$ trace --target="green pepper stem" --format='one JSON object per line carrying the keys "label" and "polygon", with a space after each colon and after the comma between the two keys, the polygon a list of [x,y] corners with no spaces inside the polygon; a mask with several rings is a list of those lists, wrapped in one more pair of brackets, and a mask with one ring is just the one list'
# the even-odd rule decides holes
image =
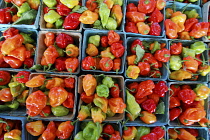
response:
{"label": "green pepper stem", "polygon": [[111,137],[113,136],[106,133],[101,133],[106,135],[108,136]]}
{"label": "green pepper stem", "polygon": [[14,76],[12,77],[17,78],[24,78],[24,75],[22,75],[18,77]]}
{"label": "green pepper stem", "polygon": [[179,134],[180,134],[180,130],[178,130],[175,128],[174,127],[174,131],[178,133]]}
{"label": "green pepper stem", "polygon": [[0,123],[5,123],[6,125],[6,129],[8,133],[10,129],[10,127],[6,121],[0,120]]}
{"label": "green pepper stem", "polygon": [[2,78],[0,78],[0,82],[3,82],[5,80]]}
{"label": "green pepper stem", "polygon": [[164,64],[166,63],[162,63],[163,65],[169,73],[170,75],[171,73],[171,72],[169,68]]}
{"label": "green pepper stem", "polygon": [[186,9],[191,3],[188,3],[182,10],[182,14]]}
{"label": "green pepper stem", "polygon": [[74,124],[79,121],[79,119],[76,120],[72,122],[71,121],[71,125],[75,125]]}

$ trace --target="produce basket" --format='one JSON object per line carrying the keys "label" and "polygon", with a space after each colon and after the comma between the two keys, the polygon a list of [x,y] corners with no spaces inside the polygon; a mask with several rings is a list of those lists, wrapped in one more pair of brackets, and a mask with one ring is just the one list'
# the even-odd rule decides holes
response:
{"label": "produce basket", "polygon": [[[203,22],[208,22],[209,20],[209,7],[210,9],[209,5],[210,7],[210,2],[208,2],[204,4],[202,8],[203,20]],[[202,37],[203,41],[206,42],[210,42],[210,38],[209,40],[207,37]]]}

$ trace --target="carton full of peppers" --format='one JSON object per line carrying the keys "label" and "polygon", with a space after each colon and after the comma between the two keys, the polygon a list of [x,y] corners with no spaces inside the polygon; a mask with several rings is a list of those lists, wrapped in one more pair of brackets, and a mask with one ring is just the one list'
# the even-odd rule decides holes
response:
{"label": "carton full of peppers", "polygon": [[169,39],[176,39],[187,40],[200,39],[205,36],[207,36],[208,31],[209,27],[209,23],[206,21],[202,21],[202,13],[201,8],[197,5],[193,5],[182,3],[171,2],[167,2],[165,18],[164,24],[165,24],[166,37]]}
{"label": "carton full of peppers", "polygon": [[170,51],[168,48],[168,41],[164,39],[158,39],[154,38],[150,39],[148,38],[128,37],[126,43],[128,48],[127,51],[125,70],[125,77],[128,78],[135,80],[136,79],[140,80],[145,79],[145,80],[149,79],[160,80],[166,80],[168,76],[167,66],[170,58]]}
{"label": "carton full of peppers", "polygon": [[139,81],[141,80],[132,81],[127,79],[125,82],[126,96],[126,118],[125,116],[126,123],[134,125],[139,124],[137,125],[146,126],[162,126],[167,124],[168,122],[168,107],[167,109],[168,103],[168,96],[167,92],[169,89],[167,83],[164,81],[159,81],[145,80]]}
{"label": "carton full of peppers", "polygon": [[82,14],[80,18],[80,21],[84,24],[83,27],[85,29],[90,29],[109,30],[116,30],[123,31],[124,22],[125,14],[126,4],[124,0],[83,0],[83,4],[86,8],[86,9]]}
{"label": "carton full of peppers", "polygon": [[108,31],[98,31],[96,34],[96,31],[94,31],[88,30],[84,32],[84,38],[82,50],[82,60],[81,67],[82,71],[89,72],[111,73],[116,73],[121,74],[124,72],[124,68],[126,52],[127,46],[126,48],[125,39],[126,41],[125,34],[122,32],[116,32],[112,30]]}
{"label": "carton full of peppers", "polygon": [[167,127],[167,139],[173,139],[180,140],[185,139],[196,140],[200,139],[207,140],[209,139],[208,130],[207,128],[199,127],[172,127],[168,126],[170,127]]}
{"label": "carton full of peppers", "polygon": [[26,100],[26,106],[28,118],[38,119],[45,120],[71,120],[74,118],[76,110],[77,94],[77,87],[76,82],[77,84],[77,78],[76,76],[64,75],[58,75],[38,73],[33,73],[30,75],[30,79],[27,83],[26,81],[26,86],[31,88],[30,93]]}
{"label": "carton full of peppers", "polygon": [[111,122],[104,122],[101,124],[98,122],[94,123],[93,121],[80,121],[82,122],[77,122],[75,128],[75,135],[74,140],[82,140],[80,139],[87,140],[122,140],[122,132],[121,123]]}
{"label": "carton full of peppers", "polygon": [[40,21],[39,25],[41,30],[62,31],[66,31],[81,32],[82,30],[82,25],[80,20],[81,14],[83,11],[87,9],[86,7],[82,7],[82,1],[78,0],[58,0],[60,1],[54,0],[43,0],[42,3],[41,12]]}
{"label": "carton full of peppers", "polygon": [[34,61],[36,58],[35,53],[37,42],[37,34],[38,34],[36,30],[30,29],[16,28],[12,27],[6,30],[3,28],[0,30],[2,31],[0,34],[1,38],[0,45],[1,46],[0,53],[0,69],[14,70],[19,71],[19,70],[26,71],[24,70],[31,71],[30,68],[34,65]]}
{"label": "carton full of peppers", "polygon": [[94,75],[88,74],[86,75],[81,75],[78,80],[78,92],[80,95],[79,103],[78,108],[78,114],[77,118],[79,121],[88,120],[88,121],[93,120],[93,122],[98,122],[100,123],[106,121],[120,121],[124,119],[124,111],[126,107],[126,106],[124,98],[124,79],[122,76],[108,75]]}
{"label": "carton full of peppers", "polygon": [[[210,6],[210,2],[208,2],[204,4],[202,9],[203,15],[203,21],[205,22],[209,22],[210,16],[209,12],[210,12],[209,10]],[[203,41],[208,42],[210,42],[210,30],[208,30],[207,35],[208,36],[204,36],[203,39],[202,37]]]}
{"label": "carton full of peppers", "polygon": [[165,37],[164,24],[165,15],[165,11],[166,1],[164,0],[138,0],[128,0],[127,3],[125,19],[124,31],[125,31],[127,35],[132,36],[151,37],[155,38],[160,37]]}
{"label": "carton full of peppers", "polygon": [[13,27],[17,27],[33,29],[38,29],[39,20],[40,12],[40,0],[2,0],[0,6],[0,28],[8,28],[12,26]]}
{"label": "carton full of peppers", "polygon": [[36,65],[35,65],[30,69],[34,69],[38,72],[43,72],[61,74],[78,74],[80,71],[81,45],[82,37],[80,33],[65,32],[58,32],[40,31],[39,34],[39,43],[38,48],[36,52],[37,54],[37,58],[35,62]]}
{"label": "carton full of peppers", "polygon": [[208,102],[210,93],[210,89],[207,84],[201,83],[199,82],[195,83],[187,82],[183,83],[177,82],[170,82],[169,85],[170,89],[169,94],[170,94],[169,101],[169,123],[167,123],[171,126],[193,126],[209,127],[210,121],[208,117],[209,117],[208,110],[209,112],[209,106]]}
{"label": "carton full of peppers", "polygon": [[25,140],[26,138],[25,131],[26,133],[25,128],[26,119],[24,117],[20,117],[6,116],[1,115],[0,120],[0,125],[1,131],[0,131],[1,133],[0,138],[6,140],[14,139],[19,140]]}
{"label": "carton full of peppers", "polygon": [[171,54],[169,62],[169,74],[168,79],[171,81],[192,81],[208,82],[208,75],[210,71],[210,69],[208,57],[208,47],[204,42],[200,41],[192,41],[182,40],[184,41],[178,40],[171,40],[173,41],[169,41],[170,51]]}
{"label": "carton full of peppers", "polygon": [[28,96],[29,92],[29,88],[25,84],[29,79],[30,72],[26,71],[2,71],[1,69],[0,74],[0,80],[1,78],[0,87],[0,103],[1,101],[0,110],[0,114],[2,115],[21,116],[25,116],[26,114],[25,108],[26,104],[26,99]]}

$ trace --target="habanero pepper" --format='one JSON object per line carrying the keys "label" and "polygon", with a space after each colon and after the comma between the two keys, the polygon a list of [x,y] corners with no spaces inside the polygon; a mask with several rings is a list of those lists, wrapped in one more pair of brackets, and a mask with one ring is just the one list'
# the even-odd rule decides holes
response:
{"label": "habanero pepper", "polygon": [[142,98],[150,94],[152,94],[152,91],[155,87],[155,85],[153,81],[151,80],[145,80],[147,81],[143,81],[138,85],[138,89],[136,95],[134,96],[138,99]]}
{"label": "habanero pepper", "polygon": [[108,37],[106,36],[102,36],[100,39],[100,43],[102,47],[108,47]]}
{"label": "habanero pepper", "polygon": [[191,56],[186,56],[188,57],[184,57],[183,60],[185,60],[183,66],[188,70],[194,73],[198,71],[198,62]]}
{"label": "habanero pepper", "polygon": [[68,72],[73,73],[76,71],[79,65],[79,61],[78,58],[67,58],[65,62],[66,68]]}
{"label": "habanero pepper", "polygon": [[56,132],[56,136],[60,139],[67,139],[71,137],[69,136],[71,136],[74,129],[74,126],[71,121],[65,121],[67,122],[62,122],[58,127],[57,131]]}
{"label": "habanero pepper", "polygon": [[52,46],[50,45],[54,45],[55,39],[55,34],[52,32],[47,32],[45,35],[45,37],[44,42],[47,47]]}
{"label": "habanero pepper", "polygon": [[125,49],[125,47],[120,43],[114,43],[112,44],[110,50],[111,48],[111,52],[115,57],[119,58],[123,56]]}
{"label": "habanero pepper", "polygon": [[111,45],[114,43],[116,43],[120,41],[120,35],[119,34],[112,30],[111,29],[108,33],[108,44]]}
{"label": "habanero pepper", "polygon": [[66,71],[65,60],[66,62],[66,57],[60,57],[56,59],[55,62],[55,68],[59,71]]}
{"label": "habanero pepper", "polygon": [[137,45],[140,45],[143,50],[144,48],[144,47],[141,40],[137,39],[135,39],[132,43],[130,49],[132,54],[136,54],[136,49]]}
{"label": "habanero pepper", "polygon": [[193,103],[193,101],[194,101],[196,97],[196,93],[191,89],[183,89],[179,91],[178,94],[179,99],[183,101],[184,103],[189,104]]}
{"label": "habanero pepper", "polygon": [[164,62],[168,62],[170,58],[170,50],[169,50],[165,48],[163,48],[163,49],[155,51],[154,57],[159,61]]}
{"label": "habanero pepper", "polygon": [[160,9],[159,11],[156,7],[155,10],[151,13],[149,18],[148,19],[149,22],[155,22],[159,23],[159,22],[163,21],[164,18],[162,13],[160,11]]}
{"label": "habanero pepper", "polygon": [[203,36],[207,35],[208,30],[209,26],[209,23],[207,22],[201,22],[194,24],[195,25],[191,28],[193,29],[191,30],[189,35],[192,37],[197,38],[201,38]]}
{"label": "habanero pepper", "polygon": [[108,103],[110,108],[112,112],[117,113],[123,113],[125,108],[126,108],[126,105],[121,97],[117,97],[119,98],[112,98],[108,99]]}
{"label": "habanero pepper", "polygon": [[28,68],[28,69],[32,67],[34,63],[34,59],[32,58],[26,58],[23,63],[24,64],[24,68]]}
{"label": "habanero pepper", "polygon": [[18,74],[14,76],[16,82],[17,81],[20,83],[25,83],[29,81],[29,78],[30,72],[26,71],[21,71],[19,72],[18,73]]}
{"label": "habanero pepper", "polygon": [[158,140],[157,134],[153,132],[150,133],[145,135],[141,137],[141,140]]}
{"label": "habanero pepper", "polygon": [[19,30],[15,28],[12,27],[8,29],[4,32],[3,33],[4,38],[6,39],[14,36],[18,34],[19,34]]}
{"label": "habanero pepper", "polygon": [[164,129],[159,126],[156,126],[156,127],[152,129],[151,133],[155,133],[157,136],[158,140],[163,138],[165,134],[165,133]]}
{"label": "habanero pepper", "polygon": [[[30,122],[26,123],[26,128],[27,132],[31,134],[33,136],[38,136],[42,134],[44,132],[45,128],[44,124],[43,124],[42,120],[37,120],[39,121]],[[38,126],[40,127],[37,127]]]}
{"label": "habanero pepper", "polygon": [[137,131],[137,130],[135,126],[129,126],[131,127],[126,127],[126,130],[123,131],[123,139],[125,140],[129,140],[134,139],[135,135],[136,137]]}
{"label": "habanero pepper", "polygon": [[145,53],[142,59],[142,62],[148,62],[151,66],[153,68],[158,68],[158,63],[154,56],[150,53]]}
{"label": "habanero pepper", "polygon": [[[97,56],[99,52],[97,47],[93,44],[92,43],[88,43],[88,45],[86,49],[86,52],[88,55],[94,57],[92,56]],[[102,41],[101,39],[101,46],[104,40]],[[108,39],[107,41],[107,47],[108,45]],[[104,41],[104,43],[105,43],[105,42]]]}
{"label": "habanero pepper", "polygon": [[159,81],[159,82],[155,84],[155,88],[153,89],[153,93],[159,95],[160,97],[164,97],[166,92],[168,91],[168,88],[165,82],[163,81]]}
{"label": "habanero pepper", "polygon": [[126,12],[126,16],[127,20],[129,20],[131,22],[135,23],[135,24],[139,22],[144,22],[148,17],[147,18],[146,14],[142,13],[135,11],[137,12]]}
{"label": "habanero pepper", "polygon": [[97,2],[95,1],[97,0],[90,0],[86,1],[86,6],[88,9],[89,10],[93,12],[98,6]]}
{"label": "habanero pepper", "polygon": [[178,107],[182,104],[180,104],[180,99],[178,97],[172,96],[171,98],[170,96],[169,105],[169,109],[176,108],[174,107]]}
{"label": "habanero pepper", "polygon": [[71,11],[72,10],[65,5],[61,3],[59,3],[56,7],[56,11],[57,11],[59,15],[63,16],[67,16]]}
{"label": "habanero pepper", "polygon": [[85,76],[82,81],[83,85],[83,88],[87,96],[89,96],[93,95],[96,89],[97,84],[97,80],[96,79],[93,75],[89,74],[85,75]]}
{"label": "habanero pepper", "polygon": [[154,22],[150,25],[150,30],[149,35],[160,36],[161,32],[161,28],[159,24],[160,23]]}
{"label": "habanero pepper", "polygon": [[66,48],[69,44],[73,44],[74,42],[74,41],[73,37],[65,33],[59,33],[56,37],[56,43],[58,47],[62,49]]}
{"label": "habanero pepper", "polygon": [[102,57],[99,63],[100,67],[102,71],[111,71],[113,67],[114,63],[113,65],[113,60],[112,59],[108,57],[104,57],[103,59]]}
{"label": "habanero pepper", "polygon": [[185,31],[189,32],[190,31],[191,31],[193,26],[199,22],[197,18],[190,18],[186,20],[184,25],[185,27]]}
{"label": "habanero pepper", "polygon": [[173,55],[177,55],[182,53],[182,43],[180,42],[176,43],[173,43],[170,47],[170,53]]}
{"label": "habanero pepper", "polygon": [[182,122],[180,123],[189,121],[192,122],[198,122],[203,118],[206,116],[206,111],[202,108],[189,108],[187,109],[180,115],[179,120]]}
{"label": "habanero pepper", "polygon": [[178,36],[178,29],[176,23],[175,23],[170,19],[166,19],[164,22],[165,25],[166,35],[169,39],[176,39]]}
{"label": "habanero pepper", "polygon": [[0,90],[0,101],[7,102],[9,102],[13,100],[13,97],[11,93],[10,88],[4,88]]}
{"label": "habanero pepper", "polygon": [[[160,96],[158,94],[154,93],[151,94],[147,96],[144,96],[150,98],[148,99],[153,99],[156,105],[158,105],[158,104],[160,100]],[[145,100],[146,100],[146,99],[145,98]]]}
{"label": "habanero pepper", "polygon": [[47,127],[41,136],[41,140],[42,139],[54,140],[56,137],[56,133],[57,129],[55,123],[52,121],[50,121],[48,125],[47,126]]}
{"label": "habanero pepper", "polygon": [[88,104],[93,102],[93,100],[95,96],[93,95],[87,96],[85,92],[82,92],[80,96],[81,100],[86,103]]}
{"label": "habanero pepper", "polygon": [[141,107],[145,110],[151,113],[155,112],[156,108],[156,104],[154,100],[152,99],[149,99],[145,100],[145,101],[141,103]]}
{"label": "habanero pepper", "polygon": [[68,97],[68,92],[62,87],[54,87],[50,89],[48,96],[50,100],[50,104],[52,107],[56,107],[61,105]]}
{"label": "habanero pepper", "polygon": [[196,137],[200,136],[199,135],[199,133],[197,129],[189,128],[184,129],[186,130],[191,134]]}
{"label": "habanero pepper", "polygon": [[62,103],[63,106],[67,108],[73,108],[74,106],[74,94],[70,92],[68,92],[68,96],[66,100]]}
{"label": "habanero pepper", "polygon": [[75,88],[75,79],[71,77],[67,78],[65,78],[64,81],[65,87],[72,89]]}
{"label": "habanero pepper", "polygon": [[35,76],[25,83],[26,86],[29,87],[38,87],[44,85],[44,82],[46,78],[41,74],[40,74],[36,76]]}
{"label": "habanero pepper", "polygon": [[47,89],[50,89],[54,87],[64,87],[64,80],[63,79],[58,77],[55,77],[53,78],[49,80],[47,80],[47,82],[44,82],[47,84],[45,85]]}
{"label": "habanero pepper", "polygon": [[44,54],[43,54],[46,59],[46,63],[47,63],[49,68],[47,69],[50,69],[53,64],[54,64],[57,57],[59,57],[59,54],[56,49],[53,45],[49,46],[44,52]]}
{"label": "habanero pepper", "polygon": [[138,22],[136,25],[138,29],[138,33],[143,34],[141,35],[145,35],[149,34],[150,30],[150,29],[149,25],[143,22]]}
{"label": "habanero pepper", "polygon": [[11,78],[11,74],[9,72],[5,71],[0,71],[0,84],[1,86],[4,85],[8,84],[10,82]]}
{"label": "habanero pepper", "polygon": [[129,92],[133,94],[137,93],[138,85],[138,83],[137,82],[133,82],[127,85],[127,86],[129,90]]}
{"label": "habanero pepper", "polygon": [[17,69],[21,67],[23,63],[23,62],[18,59],[11,56],[4,56],[3,58],[5,62],[9,64],[11,68]]}
{"label": "habanero pepper", "polygon": [[47,105],[42,109],[42,110],[39,115],[42,117],[48,117],[50,115],[51,111],[51,106]]}
{"label": "habanero pepper", "polygon": [[110,135],[114,134],[115,131],[112,125],[110,124],[105,124],[107,125],[103,126],[103,131],[102,132],[106,134],[103,136],[107,137],[106,133],[107,134]]}
{"label": "habanero pepper", "polygon": [[22,47],[19,47],[11,51],[8,55],[8,56],[12,56],[12,57],[16,58],[21,61],[24,61],[26,56],[26,50],[25,46],[20,46]]}
{"label": "habanero pepper", "polygon": [[144,76],[148,76],[148,75],[150,71],[150,64],[146,62],[140,62],[139,61],[138,66],[140,70],[140,71],[139,75]]}
{"label": "habanero pepper", "polygon": [[170,110],[169,111],[169,120],[172,121],[178,118],[181,113],[182,113],[182,109],[180,108],[174,108]]}
{"label": "habanero pepper", "polygon": [[111,136],[109,140],[121,140],[122,139],[120,135],[120,132],[118,131],[114,131],[114,132]]}
{"label": "habanero pepper", "polygon": [[130,21],[126,22],[125,29],[126,32],[137,33],[138,33],[138,28],[137,28],[135,23],[133,22],[128,22]]}
{"label": "habanero pepper", "polygon": [[118,72],[121,68],[121,59],[119,58],[115,58],[113,61],[113,66],[112,70]]}
{"label": "habanero pepper", "polygon": [[140,2],[139,0],[138,7],[138,11],[144,13],[152,13],[154,10],[156,5],[156,1],[154,0],[141,0]]}
{"label": "habanero pepper", "polygon": [[133,79],[137,79],[139,75],[140,71],[139,67],[134,65],[129,65],[126,71],[127,78],[128,77]]}
{"label": "habanero pepper", "polygon": [[120,95],[120,89],[118,84],[116,83],[115,82],[114,87],[111,87],[110,92],[111,96],[115,98],[119,97]]}
{"label": "habanero pepper", "polygon": [[82,68],[85,70],[90,70],[95,69],[95,62],[93,57],[89,56],[85,57],[82,61]]}
{"label": "habanero pepper", "polygon": [[64,29],[71,30],[77,29],[80,24],[79,17],[80,19],[81,14],[77,13],[71,13],[73,14],[69,14],[65,19],[63,25]]}
{"label": "habanero pepper", "polygon": [[126,8],[127,11],[130,12],[137,12],[137,6],[133,3],[129,3]]}
{"label": "habanero pepper", "polygon": [[155,115],[155,114],[150,113],[147,111],[143,111],[141,112],[140,121],[141,119],[144,123],[149,124],[155,123],[157,120],[156,116]]}
{"label": "habanero pepper", "polygon": [[178,132],[177,135],[178,133],[178,139],[184,139],[188,140],[188,139],[192,140],[196,140],[196,137],[191,134],[183,128],[182,128],[178,129],[179,134]]}

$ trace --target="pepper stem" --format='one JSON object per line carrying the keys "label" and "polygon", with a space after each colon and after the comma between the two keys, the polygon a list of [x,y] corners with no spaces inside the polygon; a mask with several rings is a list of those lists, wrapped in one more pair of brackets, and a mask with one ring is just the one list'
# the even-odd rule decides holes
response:
{"label": "pepper stem", "polygon": [[108,136],[111,137],[113,136],[106,133],[101,133],[106,135]]}
{"label": "pepper stem", "polygon": [[178,133],[179,134],[180,134],[180,130],[178,130],[175,128],[174,127],[174,131]]}
{"label": "pepper stem", "polygon": [[182,10],[182,14],[186,9],[191,3],[188,3]]}
{"label": "pepper stem", "polygon": [[171,72],[169,68],[167,67],[165,63],[162,63],[163,65],[169,73],[170,75]]}
{"label": "pepper stem", "polygon": [[10,127],[6,121],[0,120],[0,123],[5,123],[6,125],[6,129],[8,133],[10,129]]}
{"label": "pepper stem", "polygon": [[72,122],[71,121],[71,125],[75,125],[74,124],[79,121],[79,119],[76,120]]}
{"label": "pepper stem", "polygon": [[0,78],[0,82],[3,82],[5,80],[2,78]]}

